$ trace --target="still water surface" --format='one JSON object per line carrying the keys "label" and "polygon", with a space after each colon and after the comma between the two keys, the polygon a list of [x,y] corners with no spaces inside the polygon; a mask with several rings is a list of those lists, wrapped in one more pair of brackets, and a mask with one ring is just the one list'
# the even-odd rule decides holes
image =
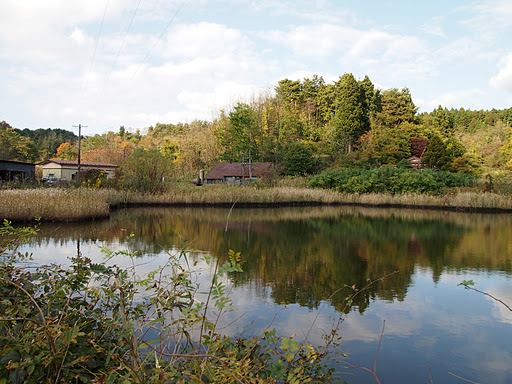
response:
{"label": "still water surface", "polygon": [[[329,329],[340,314],[347,291],[330,296],[343,285],[363,287],[369,279],[377,279],[393,271],[398,273],[371,287],[357,298],[342,324],[340,350],[349,356],[336,366],[340,376],[349,383],[376,383],[371,375],[359,367],[376,368],[381,383],[461,383],[461,378],[479,383],[512,383],[512,312],[492,298],[457,286],[463,280],[474,280],[478,288],[512,305],[512,216],[342,207],[321,207],[317,208],[243,209],[185,208],[145,208],[116,211],[108,220],[81,224],[41,225],[40,236],[29,248],[39,262],[55,262],[63,264],[78,251],[98,262],[102,257],[99,246],[140,252],[137,262],[141,272],[152,270],[167,258],[165,251],[176,252],[186,239],[190,247],[225,261],[229,249],[242,252],[244,273],[232,282],[234,288],[231,296],[238,310],[226,318],[229,334],[256,335],[272,323],[282,337],[297,334],[296,339],[303,339],[307,332],[309,342],[322,343],[321,334]],[[199,281],[209,282],[209,267],[199,262]],[[131,265],[131,260],[118,258],[115,263]],[[377,359],[376,354],[381,336],[382,340]],[[200,258],[195,252],[191,257]]]}

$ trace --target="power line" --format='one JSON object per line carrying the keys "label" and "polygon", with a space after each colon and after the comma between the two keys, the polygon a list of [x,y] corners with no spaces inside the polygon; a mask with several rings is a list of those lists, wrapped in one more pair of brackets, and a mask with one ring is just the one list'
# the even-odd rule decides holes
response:
{"label": "power line", "polygon": [[96,41],[95,47],[93,55],[91,62],[86,80],[86,82],[84,86],[82,96],[82,100],[84,99],[90,76],[91,71],[93,66],[97,50],[98,45],[102,31],[109,2],[109,0],[107,0],[103,15],[103,16],[99,31]]}
{"label": "power line", "polygon": [[150,55],[153,50],[158,43],[161,39],[167,30],[168,28],[174,20],[185,3],[187,1],[183,1],[179,8],[177,10],[174,15],[168,23],[165,28],[162,32],[159,37],[153,45],[140,64],[130,79],[131,80],[133,79],[144,63]]}
{"label": "power line", "polygon": [[[186,2],[186,0],[181,3],[181,4],[162,32],[151,48],[145,56],[144,58],[129,80],[131,81],[132,80],[148,58],[153,50],[164,35],[167,30],[178,14]],[[114,99],[112,103],[114,104],[119,100],[120,94],[119,92]]]}
{"label": "power line", "polygon": [[133,22],[136,15],[140,6],[142,0],[139,0],[136,8],[133,14],[130,22],[122,42],[117,53],[115,60],[110,71],[109,75],[108,75],[102,90],[99,95],[97,99],[97,103],[98,103],[105,90],[110,78],[113,71],[115,67],[123,47],[125,43]]}
{"label": "power line", "polygon": [[[157,39],[129,80],[132,80],[146,61],[156,46],[162,38],[166,32],[169,27],[175,19],[182,8],[186,2],[186,0],[184,0],[178,8]],[[123,47],[132,24],[141,2],[141,0],[138,1],[137,7],[133,15],[126,33],[111,70],[106,81],[102,90],[98,97],[97,102],[98,103],[102,94],[103,94],[115,65],[120,55],[122,48]],[[99,33],[97,39],[93,57],[89,70],[86,83],[83,91],[82,100],[85,96],[85,93],[96,54],[97,48],[104,22],[106,13],[108,6],[109,0],[107,0]],[[119,92],[113,102],[114,103],[119,99],[120,95]]]}

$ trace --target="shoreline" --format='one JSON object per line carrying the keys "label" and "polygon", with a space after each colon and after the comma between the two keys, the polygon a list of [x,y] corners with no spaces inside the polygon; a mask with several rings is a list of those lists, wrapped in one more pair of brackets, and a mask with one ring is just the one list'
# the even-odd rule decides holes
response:
{"label": "shoreline", "polygon": [[230,203],[226,202],[208,203],[182,203],[178,202],[172,203],[123,203],[111,207],[111,212],[118,209],[129,208],[154,207],[184,208],[189,207],[220,208],[269,208],[292,207],[338,206],[349,206],[375,208],[388,208],[411,209],[429,210],[471,213],[512,213],[512,208],[507,208],[448,206],[424,205],[383,203],[379,204],[347,202],[320,202],[312,201],[308,202],[302,201],[289,201],[287,202],[276,202],[272,203],[264,202],[240,202]]}
{"label": "shoreline", "polygon": [[124,208],[147,207],[264,208],[323,206],[350,206],[391,209],[431,210],[472,213],[482,213],[503,214],[512,213],[512,197],[490,193],[480,193],[475,191],[454,193],[437,196],[417,194],[403,195],[369,194],[365,195],[343,194],[329,190],[323,190],[301,187],[282,187],[262,188],[240,187],[236,188],[221,186],[215,188],[200,189],[185,187],[178,187],[165,194],[154,195],[112,190],[68,189],[0,190],[0,220],[6,219],[15,223],[32,223],[39,218],[43,222],[83,222],[108,218],[113,211]]}

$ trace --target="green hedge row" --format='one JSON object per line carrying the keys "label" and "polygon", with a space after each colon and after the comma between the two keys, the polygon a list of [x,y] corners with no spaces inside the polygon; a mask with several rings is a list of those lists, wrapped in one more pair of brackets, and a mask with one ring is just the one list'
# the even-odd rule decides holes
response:
{"label": "green hedge row", "polygon": [[413,193],[440,193],[447,188],[458,187],[468,187],[472,186],[475,180],[475,176],[464,173],[454,173],[447,171],[438,171],[430,169],[416,170],[409,168],[391,167],[383,166],[383,167],[371,169],[355,168],[339,168],[328,170],[310,178],[310,185],[314,187],[330,189],[334,189],[341,192],[356,193],[390,193],[394,194]]}

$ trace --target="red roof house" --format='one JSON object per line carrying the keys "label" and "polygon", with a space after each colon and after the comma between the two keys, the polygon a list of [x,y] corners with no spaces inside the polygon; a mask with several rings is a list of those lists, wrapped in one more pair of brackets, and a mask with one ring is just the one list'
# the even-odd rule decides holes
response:
{"label": "red roof house", "polygon": [[208,184],[222,183],[238,185],[255,181],[259,178],[270,172],[273,168],[272,162],[237,163],[219,162],[213,166],[211,170],[206,174],[204,182]]}

